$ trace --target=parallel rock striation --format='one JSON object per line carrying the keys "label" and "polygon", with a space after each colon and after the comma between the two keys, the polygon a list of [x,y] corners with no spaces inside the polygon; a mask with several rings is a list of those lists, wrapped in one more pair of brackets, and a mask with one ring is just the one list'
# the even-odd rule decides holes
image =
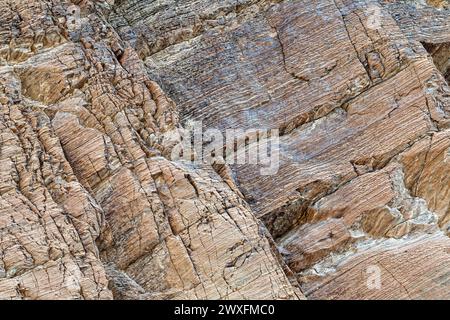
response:
{"label": "parallel rock striation", "polygon": [[[142,1],[0,0],[0,245],[0,299],[382,299],[421,299],[450,298],[450,46],[450,10],[447,1],[295,0]],[[279,130],[279,170],[273,175],[261,175],[261,165],[245,164],[211,165],[174,159],[171,154],[183,139],[175,133],[199,121],[204,129]],[[252,141],[233,146],[238,153],[253,150]],[[244,133],[238,140],[247,141]]]}
{"label": "parallel rock striation", "polygon": [[[80,9],[79,26],[72,30],[67,26],[73,7],[71,2],[2,1],[2,7],[6,7],[2,33],[9,37],[1,40],[9,44],[1,60],[1,222],[1,258],[0,298],[120,299],[209,298],[246,298],[286,299],[303,297],[299,289],[292,286],[264,228],[254,216],[247,204],[211,168],[195,168],[172,162],[164,157],[171,146],[165,142],[164,134],[178,126],[178,115],[174,104],[148,76],[143,63],[130,45],[122,40],[106,20],[100,4],[86,2],[78,3]],[[44,18],[58,22],[59,41],[35,41],[50,36],[45,29],[34,30],[42,11]],[[28,32],[33,41],[20,43],[13,38],[24,39]],[[9,33],[10,28],[18,28],[17,33]]]}

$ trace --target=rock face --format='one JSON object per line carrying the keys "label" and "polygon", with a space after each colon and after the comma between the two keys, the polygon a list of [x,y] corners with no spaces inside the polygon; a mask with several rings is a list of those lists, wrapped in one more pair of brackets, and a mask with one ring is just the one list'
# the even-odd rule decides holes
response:
{"label": "rock face", "polygon": [[[448,1],[294,0],[191,0],[181,1],[0,0],[0,243],[0,299],[450,299],[450,10]],[[201,129],[224,133],[230,129],[241,130],[231,146],[222,140],[215,144],[229,158],[230,149],[245,154],[263,140],[250,140],[245,130],[278,132],[267,139],[277,143],[277,170],[268,175],[262,173],[263,163],[189,161],[172,157],[175,149],[186,140],[180,133],[199,121]]]}

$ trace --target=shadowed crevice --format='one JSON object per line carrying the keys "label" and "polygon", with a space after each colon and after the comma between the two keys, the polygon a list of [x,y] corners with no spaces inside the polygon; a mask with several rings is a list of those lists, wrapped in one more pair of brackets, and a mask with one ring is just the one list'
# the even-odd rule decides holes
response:
{"label": "shadowed crevice", "polygon": [[437,44],[423,43],[424,48],[426,49],[433,59],[434,63],[439,71],[442,73],[448,84],[450,84],[450,43],[443,43]]}

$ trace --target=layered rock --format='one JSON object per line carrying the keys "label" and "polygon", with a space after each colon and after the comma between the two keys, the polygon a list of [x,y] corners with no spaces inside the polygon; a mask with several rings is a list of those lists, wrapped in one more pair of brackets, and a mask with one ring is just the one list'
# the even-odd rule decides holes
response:
{"label": "layered rock", "polygon": [[[283,2],[253,1],[242,2],[231,14],[228,2],[206,7],[200,2],[188,3],[175,18],[166,9],[134,1],[120,4],[110,18],[120,34],[130,39],[152,75],[177,104],[182,122],[201,121],[206,128],[275,128],[280,129],[280,171],[274,176],[262,176],[258,167],[247,165],[233,165],[236,182],[257,216],[264,221],[306,293],[314,298],[339,298],[325,290],[311,293],[309,288],[320,284],[325,275],[316,272],[315,265],[325,264],[336,255],[345,255],[351,262],[359,256],[365,243],[380,256],[389,251],[389,239],[398,239],[398,246],[407,245],[418,237],[436,239],[445,249],[448,245],[443,234],[448,233],[449,167],[446,161],[448,128],[448,86],[445,81],[447,56],[445,52],[448,30],[449,12],[441,4],[363,1],[287,1]],[[415,298],[446,297],[449,291],[438,289],[449,283],[444,273],[442,282],[415,283],[420,289]],[[361,298],[404,297],[402,292],[387,287],[374,294],[362,282],[361,288],[341,297]],[[334,262],[328,267],[334,270],[325,277],[332,289],[342,267]],[[449,254],[438,249],[438,262]],[[410,254],[420,260],[421,251],[417,250]],[[176,33],[170,26],[182,21]],[[143,13],[143,18],[134,14],[136,7]],[[346,274],[359,273],[350,267]],[[189,7],[191,11],[188,19],[184,17]],[[409,14],[419,18],[407,19]]]}
{"label": "layered rock", "polygon": [[[283,265],[270,241],[270,237],[243,200],[210,167],[196,168],[173,162],[165,158],[172,146],[163,135],[178,127],[178,115],[174,104],[148,76],[142,62],[134,50],[118,36],[100,11],[109,9],[107,4],[83,2],[74,7],[71,2],[56,1],[51,4],[41,2],[18,1],[8,6],[2,25],[7,36],[24,40],[28,30],[30,42],[4,38],[9,48],[2,57],[1,73],[2,77],[1,213],[2,263],[0,283],[0,298],[130,299],[196,298],[200,299],[255,298],[278,299],[302,298],[299,289],[292,286],[283,270]],[[44,20],[57,21],[58,41],[41,41],[46,45],[38,46],[41,33],[45,39],[47,30],[39,24],[40,12]],[[6,31],[16,27],[15,15],[19,16],[19,32],[11,34]],[[79,12],[76,29],[68,25]]]}
{"label": "layered rock", "polygon": [[[450,12],[446,1],[295,0],[193,1],[37,1],[0,1],[0,85],[0,299],[47,299],[296,299],[305,297],[313,299],[415,299],[450,298],[450,166],[449,31]],[[200,120],[204,129],[279,130],[279,170],[273,175],[263,175],[259,164],[211,165],[173,159],[172,150],[182,139],[174,133]],[[252,142],[234,145],[238,152],[253,150]]]}

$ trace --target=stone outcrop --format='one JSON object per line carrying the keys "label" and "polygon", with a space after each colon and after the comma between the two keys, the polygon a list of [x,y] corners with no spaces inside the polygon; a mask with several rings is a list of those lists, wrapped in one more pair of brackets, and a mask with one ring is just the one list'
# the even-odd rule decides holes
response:
{"label": "stone outcrop", "polygon": [[[448,1],[342,0],[248,0],[182,1],[0,0],[0,227],[0,299],[450,299],[450,10]],[[174,149],[183,141],[178,132],[201,120],[202,129],[278,130],[279,169],[274,175],[261,174],[261,164],[209,164],[173,159]],[[244,134],[232,148],[241,153],[254,147]]]}

